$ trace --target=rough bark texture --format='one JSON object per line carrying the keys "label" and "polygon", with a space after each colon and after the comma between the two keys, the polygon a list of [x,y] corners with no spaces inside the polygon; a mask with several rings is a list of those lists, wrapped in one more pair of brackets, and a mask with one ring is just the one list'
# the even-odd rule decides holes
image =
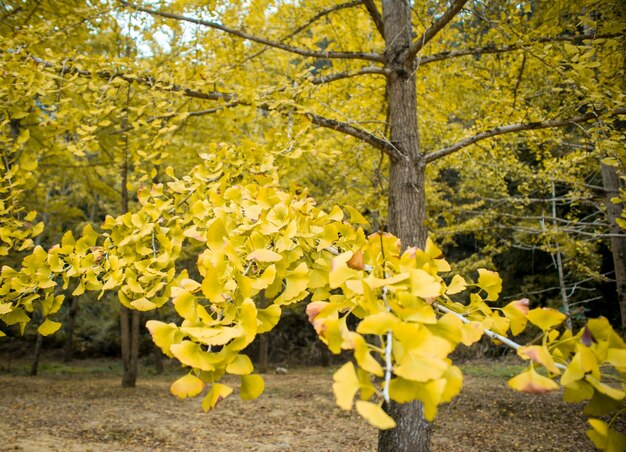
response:
{"label": "rough bark texture", "polygon": [[601,173],[604,187],[606,192],[605,203],[607,210],[607,215],[611,235],[610,244],[613,257],[617,295],[619,303],[621,316],[621,324],[622,336],[626,335],[626,242],[625,231],[621,229],[615,220],[621,216],[622,210],[622,204],[615,204],[610,201],[611,198],[619,195],[620,180],[615,168],[602,164],[601,167]]}
{"label": "rough bark texture", "polygon": [[[386,47],[385,52],[385,63],[390,72],[387,81],[387,85],[390,131],[390,141],[404,156],[400,158],[391,159],[389,173],[388,222],[390,231],[401,239],[403,247],[414,246],[423,247],[427,239],[424,167],[420,164],[420,148],[417,119],[415,72],[415,60],[402,61],[401,55],[411,46],[412,30],[410,15],[410,4],[408,0],[383,0],[383,15]],[[421,403],[398,404],[392,401],[385,409],[397,423],[397,428],[379,432],[378,450],[382,452],[399,452],[404,451],[421,452],[430,450],[431,425],[425,420]]]}

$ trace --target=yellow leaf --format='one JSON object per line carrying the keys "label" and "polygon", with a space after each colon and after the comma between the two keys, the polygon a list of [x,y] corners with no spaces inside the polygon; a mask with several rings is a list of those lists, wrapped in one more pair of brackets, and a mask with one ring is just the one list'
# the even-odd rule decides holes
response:
{"label": "yellow leaf", "polygon": [[525,346],[521,347],[517,350],[517,354],[524,359],[529,359],[543,366],[547,369],[554,374],[561,374],[555,363],[550,353],[546,347],[542,346]]}
{"label": "yellow leaf", "polygon": [[282,312],[280,306],[274,305],[274,304],[262,309],[258,309],[257,314],[258,325],[257,329],[257,333],[260,334],[270,331],[277,324],[280,319],[281,313]]}
{"label": "yellow leaf", "polygon": [[514,377],[508,381],[508,385],[512,388],[521,392],[534,393],[543,393],[559,389],[559,385],[552,380],[537,373],[534,369],[531,368],[526,371]]}
{"label": "yellow leaf", "polygon": [[257,249],[246,256],[246,260],[256,260],[260,262],[276,262],[281,261],[283,257],[279,254],[270,250],[266,249]]}
{"label": "yellow leaf", "polygon": [[410,273],[411,293],[423,299],[430,299],[438,297],[442,292],[443,287],[440,280],[422,269],[412,269]]}
{"label": "yellow leaf", "polygon": [[344,209],[347,210],[350,216],[350,223],[353,224],[358,224],[369,225],[369,224],[368,220],[364,217],[354,208],[350,206],[346,205],[345,204]]}
{"label": "yellow leaf", "polygon": [[157,308],[157,305],[153,303],[143,296],[142,298],[135,300],[130,303],[131,306],[139,311],[148,311],[153,310]]}
{"label": "yellow leaf", "polygon": [[241,377],[240,398],[243,400],[252,400],[257,398],[263,393],[264,389],[264,381],[260,375],[244,375]]}
{"label": "yellow leaf", "polygon": [[522,299],[513,301],[506,305],[502,310],[505,315],[509,320],[511,333],[515,336],[522,332],[526,328],[527,322],[526,316],[529,310],[529,299]]}
{"label": "yellow leaf", "polygon": [[230,362],[226,368],[226,371],[231,374],[238,375],[245,375],[250,374],[253,370],[253,365],[250,359],[247,355],[241,354],[237,354],[234,360]]}
{"label": "yellow leaf", "polygon": [[349,335],[350,340],[354,343],[354,355],[357,361],[358,366],[369,373],[382,377],[383,375],[383,370],[381,366],[371,354],[364,338],[359,333],[350,332]]}
{"label": "yellow leaf", "polygon": [[155,320],[150,320],[145,324],[152,337],[153,342],[169,357],[174,357],[170,351],[170,346],[174,343],[178,343],[183,338],[183,334],[179,330],[177,326],[173,323],[166,324],[163,322]]}
{"label": "yellow leaf", "polygon": [[62,325],[60,322],[56,322],[46,318],[43,323],[39,326],[38,330],[37,330],[40,335],[46,336],[50,335],[56,332]]}
{"label": "yellow leaf", "polygon": [[382,409],[380,405],[369,402],[368,401],[358,400],[356,403],[356,411],[373,426],[381,430],[391,429],[396,427],[396,422]]}
{"label": "yellow leaf", "polygon": [[333,392],[335,396],[337,405],[344,410],[351,410],[354,397],[359,388],[360,384],[359,380],[352,362],[348,362],[335,372],[333,376]]}
{"label": "yellow leaf", "polygon": [[466,282],[462,276],[458,275],[454,275],[451,281],[446,290],[446,294],[451,295],[459,293],[466,289]]}
{"label": "yellow leaf", "polygon": [[473,320],[472,322],[468,323],[463,323],[461,330],[462,337],[461,341],[465,346],[470,346],[481,339],[483,335],[484,331],[482,324]]}
{"label": "yellow leaf", "polygon": [[170,392],[175,396],[182,399],[189,397],[194,397],[200,393],[205,387],[205,383],[193,374],[188,374],[173,382],[170,388]]}
{"label": "yellow leaf", "polygon": [[490,271],[485,269],[478,269],[479,276],[478,281],[478,286],[485,291],[488,295],[486,300],[490,301],[494,301],[498,299],[498,296],[502,289],[502,281],[497,272]]}
{"label": "yellow leaf", "polygon": [[205,397],[202,402],[202,407],[205,412],[214,409],[216,405],[233,392],[232,388],[226,385],[218,383],[215,383]]}
{"label": "yellow leaf", "polygon": [[396,316],[389,312],[384,311],[366,317],[361,321],[357,327],[357,332],[361,334],[371,334],[380,335],[384,334],[391,329],[396,324],[401,321]]}
{"label": "yellow leaf", "polygon": [[528,312],[527,317],[530,322],[537,326],[544,331],[546,331],[552,328],[561,324],[566,318],[565,314],[551,308],[537,308]]}

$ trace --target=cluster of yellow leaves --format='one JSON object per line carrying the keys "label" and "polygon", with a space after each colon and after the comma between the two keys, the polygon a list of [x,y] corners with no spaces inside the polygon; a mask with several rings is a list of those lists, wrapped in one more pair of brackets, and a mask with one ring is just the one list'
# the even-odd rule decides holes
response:
{"label": "cluster of yellow leaves", "polygon": [[[509,381],[513,389],[542,393],[559,387],[553,379],[560,375],[567,401],[591,400],[588,411],[592,416],[620,410],[624,400],[625,345],[604,320],[591,321],[578,335],[555,330],[566,317],[556,310],[544,308],[529,309],[528,300],[516,300],[500,308],[494,306],[503,285],[497,273],[480,268],[475,284],[458,275],[442,278],[452,269],[430,239],[424,250],[409,248],[403,251],[400,241],[390,233],[377,233],[367,236],[359,225],[367,221],[351,207],[321,211],[310,197],[277,189],[277,177],[270,158],[261,157],[244,167],[241,152],[226,146],[212,146],[213,153],[202,156],[204,162],[180,179],[169,169],[170,182],[139,190],[140,210],[105,220],[102,234],[87,226],[78,240],[68,232],[60,244],[45,252],[40,246],[24,259],[20,271],[4,266],[0,281],[0,319],[6,324],[26,324],[32,311],[40,308],[45,320],[39,327],[40,334],[52,334],[61,325],[48,317],[58,311],[64,296],[53,293],[61,283],[66,290],[74,280],[73,292],[117,290],[121,304],[139,310],[153,310],[170,300],[181,319],[180,324],[150,320],[147,326],[157,347],[192,370],[172,384],[171,392],[181,398],[198,396],[210,384],[202,402],[204,410],[212,409],[234,389],[218,381],[227,373],[240,376],[239,397],[252,400],[262,393],[265,385],[243,350],[260,334],[270,331],[279,321],[283,307],[306,299],[309,319],[321,339],[333,353],[352,351],[355,360],[342,366],[334,375],[333,389],[340,409],[355,410],[378,429],[394,428],[396,422],[383,411],[383,402],[393,400],[400,403],[421,400],[427,419],[433,420],[440,404],[450,401],[461,390],[462,374],[448,357],[458,344],[472,345],[486,333],[497,340],[508,341],[507,334],[518,335],[530,323],[545,332],[542,344],[517,348],[520,357],[531,361],[530,369]],[[190,278],[186,270],[176,273],[175,265],[185,241],[198,249],[197,268],[198,280]],[[620,443],[621,437],[599,420],[593,420],[590,436],[599,447]],[[602,366],[613,366],[620,388],[605,382]],[[535,369],[544,367],[547,377]]]}

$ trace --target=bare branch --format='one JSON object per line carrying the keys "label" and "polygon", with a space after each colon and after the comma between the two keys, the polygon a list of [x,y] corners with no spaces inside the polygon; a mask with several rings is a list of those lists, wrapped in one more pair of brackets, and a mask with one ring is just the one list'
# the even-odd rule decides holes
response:
{"label": "bare branch", "polygon": [[328,83],[335,81],[358,76],[362,75],[371,74],[382,75],[386,76],[389,72],[387,69],[378,67],[365,67],[358,71],[354,72],[344,72],[318,77],[311,80],[314,85],[318,85]]}
{"label": "bare branch", "polygon": [[497,127],[473,135],[445,148],[426,154],[424,158],[425,163],[430,163],[484,139],[504,134],[529,130],[533,130],[549,128],[559,128],[574,124],[596,120],[602,114],[607,114],[611,116],[623,115],[626,114],[626,108],[620,108],[610,112],[602,111],[594,111],[575,117],[565,119],[553,120],[514,124]]}
{"label": "bare branch", "polygon": [[[279,40],[278,42],[283,43],[307,28],[321,18],[329,15],[334,12],[360,5],[363,0],[353,0],[348,2],[332,6],[321,11],[316,14],[303,24],[295,29],[287,35]],[[269,47],[266,47],[247,57],[246,57],[244,61],[248,61],[264,53]]]}
{"label": "bare branch", "polygon": [[240,38],[285,51],[307,57],[330,59],[358,59],[379,62],[383,62],[383,58],[380,54],[361,52],[333,52],[315,51],[291,46],[278,41],[271,40],[250,34],[246,32],[228,27],[215,22],[198,19],[176,14],[160,11],[131,4],[121,0],[121,4],[152,15],[196,24],[219,30],[229,34]]}
{"label": "bare branch", "polygon": [[382,17],[375,4],[373,0],[362,0],[363,5],[365,6],[369,13],[373,21],[381,36],[384,36],[384,25]]}
{"label": "bare branch", "polygon": [[623,37],[624,33],[613,33],[609,34],[597,35],[591,34],[567,35],[537,38],[529,40],[527,44],[520,43],[512,44],[498,45],[494,43],[479,47],[466,49],[448,51],[422,57],[419,60],[420,65],[423,65],[438,61],[470,55],[474,55],[500,53],[522,50],[527,46],[536,43],[563,42],[581,42],[585,40],[606,39],[619,37]]}
{"label": "bare branch", "polygon": [[314,124],[350,135],[367,143],[387,154],[394,159],[403,159],[404,155],[389,142],[374,135],[369,132],[359,128],[357,128],[349,124],[330,119],[311,113],[304,113],[305,116]]}
{"label": "bare branch", "polygon": [[415,58],[418,52],[431,40],[435,37],[437,33],[443,29],[457,14],[469,0],[455,0],[452,5],[430,28],[426,30],[422,36],[417,39],[403,56],[403,61],[406,61],[410,59]]}

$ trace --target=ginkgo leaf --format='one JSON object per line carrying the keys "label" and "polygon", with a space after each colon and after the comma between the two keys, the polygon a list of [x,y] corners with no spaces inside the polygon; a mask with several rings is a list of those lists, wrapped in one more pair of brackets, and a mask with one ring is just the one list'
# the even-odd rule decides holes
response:
{"label": "ginkgo leaf", "polygon": [[550,308],[537,308],[528,312],[527,317],[530,322],[537,326],[544,331],[546,331],[552,328],[561,324],[566,319],[566,315],[554,309]]}
{"label": "ginkgo leaf", "polygon": [[273,329],[277,324],[279,322],[282,311],[280,306],[272,304],[266,308],[258,309],[257,314],[258,327],[257,328],[257,333],[261,334],[269,331]]}
{"label": "ginkgo leaf", "polygon": [[410,273],[411,293],[423,299],[435,298],[441,295],[443,287],[441,283],[437,278],[423,270],[419,269],[409,271]]}
{"label": "ginkgo leaf", "polygon": [[484,329],[481,323],[474,321],[468,323],[464,323],[461,328],[461,332],[462,336],[461,341],[464,345],[469,346],[475,343],[481,339],[484,333]]}
{"label": "ginkgo leaf", "polygon": [[512,388],[521,392],[534,393],[543,393],[559,389],[559,385],[551,379],[538,374],[533,368],[529,368],[528,370],[512,378],[508,381],[508,385]]}
{"label": "ginkgo leaf", "polygon": [[356,411],[373,426],[381,430],[388,430],[396,427],[396,423],[381,407],[381,406],[368,401],[358,400],[356,403]]}
{"label": "ginkgo leaf", "polygon": [[270,250],[266,249],[257,249],[246,256],[246,260],[256,260],[260,262],[277,262],[283,259],[282,255]]}
{"label": "ginkgo leaf", "polygon": [[200,393],[205,388],[205,383],[199,378],[192,374],[188,374],[173,382],[170,388],[170,392],[177,397],[183,399],[189,397],[194,397]]}
{"label": "ginkgo leaf", "polygon": [[446,290],[446,294],[451,295],[459,293],[465,290],[467,284],[464,278],[459,275],[454,275],[451,281]]}
{"label": "ginkgo leaf", "polygon": [[552,374],[560,374],[560,371],[557,367],[552,356],[549,351],[545,346],[525,346],[521,347],[517,350],[517,354],[524,359],[529,359],[536,363],[540,364],[549,370]]}
{"label": "ginkgo leaf", "polygon": [[333,374],[333,392],[335,396],[337,405],[344,410],[350,410],[356,393],[359,389],[360,383],[352,361],[345,364]]}
{"label": "ginkgo leaf", "polygon": [[253,365],[250,359],[247,355],[241,354],[237,354],[234,360],[229,363],[226,368],[226,371],[231,374],[240,375],[245,375],[250,374],[253,370]]}
{"label": "ginkgo leaf", "polygon": [[252,400],[258,398],[263,392],[265,387],[263,378],[259,375],[244,375],[241,377],[240,398],[243,400]]}
{"label": "ginkgo leaf", "polygon": [[205,412],[207,412],[215,408],[217,404],[227,397],[233,392],[232,388],[226,385],[218,383],[214,383],[209,391],[202,401],[202,407]]}
{"label": "ginkgo leaf", "polygon": [[502,281],[497,272],[490,271],[485,269],[478,269],[479,276],[477,285],[486,292],[487,292],[487,296],[486,300],[491,301],[497,300],[500,293],[502,289]]}
{"label": "ginkgo leaf", "polygon": [[46,318],[43,323],[39,326],[37,330],[39,334],[43,336],[47,336],[55,333],[62,325],[60,322],[56,322],[51,320],[48,318]]}
{"label": "ginkgo leaf", "polygon": [[528,318],[526,316],[529,311],[529,300],[525,298],[524,299],[516,300],[511,302],[501,309],[502,311],[509,320],[511,333],[515,336],[521,333],[526,327]]}

